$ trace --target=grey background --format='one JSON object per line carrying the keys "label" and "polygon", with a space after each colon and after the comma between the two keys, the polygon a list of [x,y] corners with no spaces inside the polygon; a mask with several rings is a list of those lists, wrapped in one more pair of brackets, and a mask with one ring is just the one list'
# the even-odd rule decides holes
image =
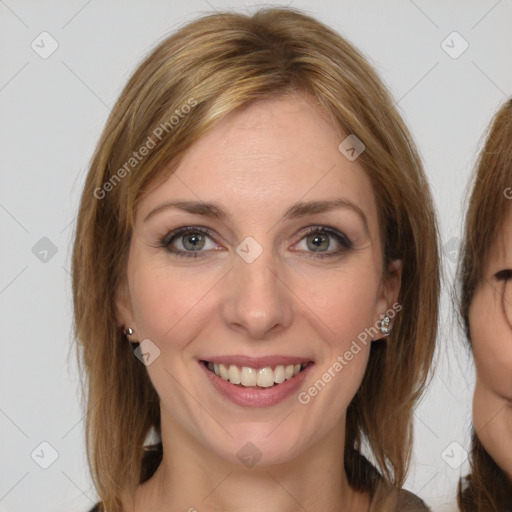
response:
{"label": "grey background", "polygon": [[[84,453],[83,430],[84,411],[79,400],[79,384],[71,340],[70,248],[78,200],[89,161],[110,109],[135,66],[156,43],[184,23],[204,13],[225,8],[248,9],[274,3],[210,0],[125,2],[90,0],[60,2],[0,0],[0,223],[3,243],[0,253],[0,331],[2,350],[0,377],[0,511],[85,511],[97,500],[89,478]],[[458,477],[467,471],[464,450],[469,448],[469,424],[474,370],[455,325],[449,296],[461,230],[461,212],[467,183],[485,128],[493,114],[512,92],[512,1],[336,1],[308,2],[295,0],[291,3],[332,26],[364,52],[388,85],[421,150],[439,212],[444,249],[443,265],[445,273],[437,371],[428,392],[415,414],[415,449],[407,487],[421,496],[436,511],[455,511],[455,490]],[[43,30],[59,43],[55,52],[44,60],[30,45],[40,43]],[[452,35],[442,47],[442,42],[455,30],[470,46],[455,59],[446,53],[446,43],[458,54],[464,43]],[[47,441],[59,456],[47,470],[37,465],[51,462],[51,449],[39,444]]]}

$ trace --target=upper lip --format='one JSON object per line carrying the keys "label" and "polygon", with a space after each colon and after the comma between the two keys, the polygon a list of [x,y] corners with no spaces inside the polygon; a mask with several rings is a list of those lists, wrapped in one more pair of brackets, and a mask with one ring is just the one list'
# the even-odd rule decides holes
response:
{"label": "upper lip", "polygon": [[258,357],[253,357],[241,355],[228,355],[224,356],[214,356],[206,357],[200,360],[219,364],[232,365],[243,367],[255,368],[274,367],[280,365],[302,364],[304,363],[313,362],[311,358],[296,356],[287,356],[277,355]]}

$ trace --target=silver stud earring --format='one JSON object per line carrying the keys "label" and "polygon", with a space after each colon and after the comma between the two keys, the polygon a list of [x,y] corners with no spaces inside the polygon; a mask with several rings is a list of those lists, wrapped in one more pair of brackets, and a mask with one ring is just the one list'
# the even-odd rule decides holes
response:
{"label": "silver stud earring", "polygon": [[131,328],[129,326],[126,330],[125,328],[125,335],[129,336],[133,334],[134,332],[135,331]]}
{"label": "silver stud earring", "polygon": [[389,335],[391,330],[390,325],[390,318],[386,315],[384,317],[381,322],[380,329],[381,333],[385,336],[387,336]]}

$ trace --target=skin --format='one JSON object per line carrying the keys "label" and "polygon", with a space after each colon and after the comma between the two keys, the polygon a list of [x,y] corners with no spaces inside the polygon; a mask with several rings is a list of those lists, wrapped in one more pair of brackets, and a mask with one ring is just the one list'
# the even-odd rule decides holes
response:
{"label": "skin", "polygon": [[[298,506],[310,511],[368,510],[370,497],[349,488],[343,466],[346,409],[362,381],[367,364],[370,342],[306,405],[299,404],[296,394],[271,407],[251,408],[235,405],[217,393],[198,366],[198,361],[212,355],[242,354],[250,356],[287,355],[305,357],[316,362],[300,391],[306,390],[345,352],[364,329],[375,325],[397,300],[400,280],[400,261],[384,270],[375,196],[369,179],[358,161],[350,162],[337,148],[344,137],[307,98],[295,95],[280,100],[263,100],[230,115],[193,146],[169,180],[149,192],[140,202],[129,252],[126,286],[118,292],[119,323],[136,329],[133,339],[150,339],[162,353],[147,369],[161,401],[163,461],[151,479],[136,489],[134,500],[125,499],[125,510],[144,511],[179,510],[296,511]],[[182,226],[202,226],[212,230],[199,258],[178,257],[158,245],[161,237]],[[328,226],[348,236],[354,246],[329,258],[317,258],[318,251],[304,231],[309,226]],[[149,212],[166,201],[177,200],[216,201],[229,211],[230,217],[220,220],[174,209],[165,209],[144,221]],[[283,213],[295,202],[344,198],[362,210],[367,226],[356,211],[347,207],[283,221]],[[264,250],[254,262],[248,263],[235,252],[238,244],[251,235]],[[249,441],[263,454],[256,465],[247,469],[235,455]],[[324,236],[321,250],[333,254],[343,247],[333,236]],[[172,241],[171,248],[184,251],[182,234]]]}
{"label": "skin", "polygon": [[[473,403],[473,420],[478,437],[489,454],[512,482],[512,328],[504,313],[502,303],[504,281],[496,279],[496,273],[502,270],[512,268],[512,208],[493,246],[490,250],[484,271],[484,277],[475,292],[469,312],[470,330],[476,369],[476,382]],[[512,286],[510,279],[507,286]]]}

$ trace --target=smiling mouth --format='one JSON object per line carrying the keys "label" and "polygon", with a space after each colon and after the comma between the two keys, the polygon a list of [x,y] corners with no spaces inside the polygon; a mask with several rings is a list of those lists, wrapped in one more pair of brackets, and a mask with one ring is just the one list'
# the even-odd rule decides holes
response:
{"label": "smiling mouth", "polygon": [[202,361],[205,366],[213,373],[224,380],[240,387],[259,389],[263,389],[276,386],[288,380],[292,379],[313,363],[312,361],[305,363],[301,363],[285,365],[277,365],[273,367],[268,366],[256,369],[251,367],[213,363],[208,361]]}

